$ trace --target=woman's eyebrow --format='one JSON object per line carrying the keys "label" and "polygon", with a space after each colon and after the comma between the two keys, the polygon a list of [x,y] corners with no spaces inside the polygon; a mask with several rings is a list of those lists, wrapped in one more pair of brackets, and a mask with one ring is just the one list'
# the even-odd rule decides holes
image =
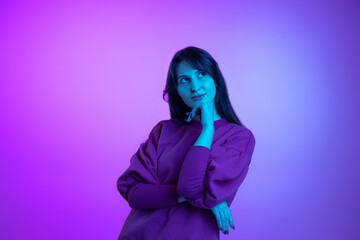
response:
{"label": "woman's eyebrow", "polygon": [[[177,77],[179,78],[178,79],[181,77],[184,77],[188,75],[181,75]],[[197,70],[194,72],[198,72],[202,70]]]}

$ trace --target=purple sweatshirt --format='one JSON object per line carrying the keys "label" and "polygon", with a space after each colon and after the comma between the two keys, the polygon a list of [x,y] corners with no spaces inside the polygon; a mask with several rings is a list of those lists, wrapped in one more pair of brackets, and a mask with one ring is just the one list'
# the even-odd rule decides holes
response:
{"label": "purple sweatshirt", "polygon": [[[247,174],[255,145],[255,139],[251,131],[245,127],[228,122],[225,117],[214,122],[215,131],[211,149],[203,146],[193,146],[202,132],[202,123],[195,119],[188,123],[183,120],[172,119],[160,121],[151,131],[147,140],[141,144],[137,152],[132,156],[129,168],[117,179],[117,188],[132,209],[125,222],[118,239],[123,240],[187,240],[198,239],[218,240],[220,231],[215,215],[210,209],[224,201],[230,206],[235,196],[237,191]],[[178,203],[178,194],[185,198],[186,202]]]}

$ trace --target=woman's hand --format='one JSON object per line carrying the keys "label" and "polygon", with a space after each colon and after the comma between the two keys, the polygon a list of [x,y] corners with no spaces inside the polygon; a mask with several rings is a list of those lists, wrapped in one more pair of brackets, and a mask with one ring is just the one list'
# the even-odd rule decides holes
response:
{"label": "woman's hand", "polygon": [[214,214],[216,216],[220,229],[225,233],[223,234],[228,234],[228,228],[229,224],[235,230],[231,213],[231,210],[230,210],[226,201],[223,201],[223,202],[216,206],[212,208],[211,209],[211,210]]}
{"label": "woman's hand", "polygon": [[[215,216],[216,216],[219,227],[224,233],[224,234],[228,234],[228,225],[230,224],[231,227],[235,230],[231,213],[231,210],[230,210],[226,201],[223,201],[223,202],[216,206],[212,208],[211,209],[211,210]],[[186,200],[183,196],[179,195],[178,196],[178,203],[180,203],[186,201]]]}
{"label": "woman's hand", "polygon": [[194,118],[195,116],[200,114],[201,124],[204,126],[214,126],[214,111],[215,109],[214,100],[210,102],[200,102],[200,103],[195,105],[191,112],[185,114],[190,115],[189,120]]}

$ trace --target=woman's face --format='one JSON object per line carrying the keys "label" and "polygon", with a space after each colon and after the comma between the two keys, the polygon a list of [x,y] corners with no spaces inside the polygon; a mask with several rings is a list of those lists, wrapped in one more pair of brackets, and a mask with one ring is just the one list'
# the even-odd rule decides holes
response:
{"label": "woman's face", "polygon": [[[176,71],[177,81],[178,86],[177,88],[178,92],[185,104],[191,108],[195,107],[195,103],[200,104],[198,103],[205,102],[210,102],[215,99],[216,91],[216,86],[213,78],[209,75],[204,72],[200,71],[201,70],[194,69],[184,61],[183,61],[178,64]],[[196,101],[191,98],[192,96],[205,94],[201,100]]]}

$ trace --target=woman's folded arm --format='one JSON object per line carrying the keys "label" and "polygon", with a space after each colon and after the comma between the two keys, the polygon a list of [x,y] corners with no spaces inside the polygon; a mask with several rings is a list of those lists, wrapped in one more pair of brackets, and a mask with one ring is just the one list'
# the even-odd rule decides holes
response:
{"label": "woman's folded arm", "polygon": [[140,182],[135,182],[130,188],[128,194],[128,198],[127,200],[131,208],[144,209],[153,209],[173,206],[178,204],[178,195],[176,190],[177,186],[176,184],[148,184]]}

